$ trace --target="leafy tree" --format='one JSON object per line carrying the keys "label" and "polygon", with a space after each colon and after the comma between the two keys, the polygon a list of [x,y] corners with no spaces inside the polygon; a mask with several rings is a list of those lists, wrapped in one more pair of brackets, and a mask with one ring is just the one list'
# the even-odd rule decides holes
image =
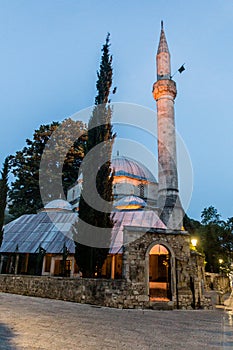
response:
{"label": "leafy tree", "polygon": [[61,123],[51,135],[45,146],[40,164],[40,185],[41,195],[44,203],[51,201],[53,199],[62,198],[64,193],[64,199],[66,198],[67,190],[78,178],[78,171],[84,155],[84,151],[86,140],[86,127],[81,121],[73,121],[72,119],[68,118]]}
{"label": "leafy tree", "polygon": [[223,222],[223,228],[222,233],[220,237],[221,253],[221,258],[223,259],[223,263],[219,267],[223,272],[228,273],[232,270],[231,263],[232,265],[233,255],[233,217],[229,218],[228,218],[226,222]]}
{"label": "leafy tree", "polygon": [[[217,209],[212,206],[209,207],[204,209],[201,214],[202,220],[202,225],[198,231],[201,246],[205,254],[207,263],[206,266],[206,270],[210,272],[219,272],[224,270],[229,272],[231,264],[232,258],[233,239],[232,224],[231,218],[226,221],[221,220],[221,216],[218,212]],[[224,261],[224,266],[218,261],[221,259]]]}
{"label": "leafy tree", "polygon": [[[66,119],[60,133],[55,133],[61,124],[57,122],[53,122],[48,125],[41,125],[34,133],[32,140],[26,139],[26,146],[20,151],[10,158],[10,168],[15,178],[11,186],[9,193],[10,202],[9,211],[14,217],[18,217],[24,214],[36,213],[43,205],[40,192],[39,179],[40,164],[44,150],[49,141],[50,149],[47,149],[46,154],[48,158],[48,168],[46,172],[48,188],[44,191],[47,195],[46,201],[59,198],[60,193],[58,193],[48,184],[52,184],[57,176],[62,176],[64,193],[74,183],[77,177],[80,163],[83,157],[83,151],[82,146],[86,143],[84,136],[72,143],[74,130],[85,130],[85,125],[80,122],[73,121],[70,119]],[[64,148],[69,150],[65,159],[61,173],[57,174],[56,169],[59,165],[57,159]]]}
{"label": "leafy tree", "polygon": [[220,222],[220,215],[217,210],[217,209],[212,206],[206,208],[202,211],[201,216],[202,220],[201,221],[203,225],[214,224],[219,224]]}
{"label": "leafy tree", "polygon": [[201,216],[202,220],[201,221],[202,225],[199,231],[200,238],[200,242],[205,254],[207,263],[206,266],[206,270],[210,272],[219,272],[219,259],[222,253],[222,249],[220,243],[220,238],[223,232],[222,222],[220,219],[220,215],[217,210],[217,209],[211,206],[206,208],[202,211]]}
{"label": "leafy tree", "polygon": [[231,258],[233,258],[233,217],[229,217],[225,223],[224,221],[224,234],[221,238],[221,244],[224,249]]}
{"label": "leafy tree", "polygon": [[1,172],[0,187],[0,245],[1,247],[3,236],[3,228],[5,215],[5,211],[7,203],[7,196],[9,188],[8,187],[8,183],[9,163],[9,157],[7,157],[4,162],[3,164],[3,168]]}
{"label": "leafy tree", "polygon": [[[233,218],[229,218],[227,221],[221,220],[221,216],[218,212],[217,209],[212,206],[204,208],[201,214],[201,223],[190,218],[186,215],[184,218],[184,224],[185,228],[190,234],[195,236],[198,240],[198,251],[199,251],[205,254],[206,264],[206,271],[213,272],[218,272],[222,271],[227,273],[230,271],[233,254]],[[223,260],[222,264],[219,263],[219,259]]]}
{"label": "leafy tree", "polygon": [[[109,33],[102,49],[102,57],[99,72],[97,72],[97,81],[96,85],[97,91],[97,95],[95,99],[95,106],[91,117],[88,124],[88,137],[87,146],[85,152],[88,156],[82,168],[83,174],[83,187],[79,205],[79,220],[77,230],[75,257],[78,265],[84,277],[92,277],[101,275],[101,269],[109,251],[111,236],[111,230],[113,226],[113,221],[111,217],[111,205],[103,205],[101,209],[95,209],[94,206],[89,204],[93,201],[95,205],[98,200],[90,189],[93,184],[95,184],[99,197],[109,203],[113,200],[112,188],[113,178],[113,173],[111,167],[111,159],[112,147],[115,135],[113,134],[111,122],[112,111],[109,102],[109,96],[112,83],[112,57],[109,52]],[[92,246],[95,234],[98,238],[98,247]],[[88,243],[83,244],[85,237],[89,237],[90,247]],[[95,169],[99,169],[95,178]],[[88,197],[89,203],[84,199]],[[98,228],[104,228],[104,230],[98,230]],[[95,151],[98,145],[98,152]]]}
{"label": "leafy tree", "polygon": [[13,216],[9,214],[9,209],[7,208],[6,207],[4,221],[4,225],[5,225],[12,221],[13,220],[14,220]]}
{"label": "leafy tree", "polygon": [[183,223],[185,230],[189,232],[192,236],[193,233],[195,236],[196,231],[200,228],[201,224],[199,221],[192,219],[186,214],[185,214],[183,219]]}

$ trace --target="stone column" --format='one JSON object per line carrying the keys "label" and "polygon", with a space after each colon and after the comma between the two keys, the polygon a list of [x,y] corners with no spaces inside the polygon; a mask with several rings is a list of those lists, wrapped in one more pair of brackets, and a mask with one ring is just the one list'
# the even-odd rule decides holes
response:
{"label": "stone column", "polygon": [[15,271],[14,272],[16,276],[18,274],[18,270],[19,258],[19,254],[16,255],[15,266]]}
{"label": "stone column", "polygon": [[51,260],[50,272],[50,276],[54,276],[55,262],[55,257],[52,257]]}
{"label": "stone column", "polygon": [[1,253],[0,258],[0,275],[2,273],[3,261],[4,257]]}
{"label": "stone column", "polygon": [[74,276],[74,272],[75,258],[73,257],[69,257],[69,259],[71,262],[71,266],[70,277],[73,277]]}
{"label": "stone column", "polygon": [[41,275],[44,275],[45,273],[45,269],[46,259],[46,255],[44,255],[43,259],[42,268]]}

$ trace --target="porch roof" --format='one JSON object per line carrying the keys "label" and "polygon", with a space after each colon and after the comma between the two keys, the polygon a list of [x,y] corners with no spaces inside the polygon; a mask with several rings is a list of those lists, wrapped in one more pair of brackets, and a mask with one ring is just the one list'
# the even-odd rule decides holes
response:
{"label": "porch roof", "polygon": [[151,210],[127,210],[125,211],[118,211],[113,213],[113,219],[115,220],[115,224],[112,231],[112,241],[110,249],[110,254],[115,254],[118,252],[122,253],[123,249],[122,250],[123,244],[123,235],[124,227],[129,226],[134,227],[136,232],[140,227],[141,231],[141,235],[153,228],[156,229],[165,229],[167,228],[164,223],[163,223],[155,212]]}
{"label": "porch roof", "polygon": [[[4,233],[2,245],[0,249],[0,253],[13,253],[18,251],[20,253],[36,253],[40,245],[47,253],[60,254],[63,252],[64,243],[72,255],[75,251],[75,245],[73,239],[73,231],[72,226],[78,219],[77,213],[64,211],[49,211],[51,212],[42,211],[37,214],[24,215],[6,225],[4,228]],[[145,232],[152,228],[159,229],[166,229],[166,227],[156,214],[154,211],[144,210],[115,211],[112,215],[115,222],[112,232],[112,240],[109,253],[114,254],[122,252],[123,240],[123,231],[125,226],[135,227],[135,231],[139,228],[145,231]]]}
{"label": "porch roof", "polygon": [[0,249],[0,252],[8,253],[16,252],[17,248],[19,253],[35,253],[40,246],[45,249],[47,253],[62,253],[63,247],[65,245],[71,253],[74,253],[74,243],[72,239],[72,226],[78,218],[77,214],[73,212],[60,212],[56,211],[47,213],[42,211],[37,214],[24,215],[6,225],[4,228],[4,233],[2,245]]}

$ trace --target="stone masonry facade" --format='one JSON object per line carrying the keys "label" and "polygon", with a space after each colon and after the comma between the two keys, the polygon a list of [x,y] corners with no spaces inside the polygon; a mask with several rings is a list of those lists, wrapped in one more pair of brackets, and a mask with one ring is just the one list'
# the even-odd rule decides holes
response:
{"label": "stone masonry facade", "polygon": [[[5,292],[33,296],[50,298],[117,308],[156,308],[156,303],[150,301],[149,292],[149,253],[154,244],[162,244],[169,250],[171,259],[171,288],[172,296],[171,301],[167,304],[169,308],[191,309],[193,306],[193,293],[195,293],[196,306],[193,307],[211,308],[211,304],[209,300],[204,297],[200,282],[202,278],[202,258],[197,254],[190,254],[189,243],[189,234],[183,231],[176,232],[160,230],[145,232],[128,226],[124,233],[123,272],[123,278],[119,280],[105,279],[68,278],[60,277],[34,276],[0,275],[0,292]],[[192,292],[190,284],[190,275],[193,279],[194,292]]]}
{"label": "stone masonry facade", "polygon": [[[133,284],[141,291],[145,297],[145,301],[149,303],[149,253],[153,245],[160,244],[166,247],[170,251],[171,275],[171,286],[172,302],[175,308],[190,309],[193,307],[210,308],[210,301],[204,295],[204,285],[205,281],[204,268],[204,257],[197,253],[191,253],[190,248],[190,236],[186,231],[156,230],[145,232],[130,227],[126,227],[124,234],[124,241],[125,247],[123,257],[123,275],[125,279]],[[193,290],[191,285],[193,283]]]}

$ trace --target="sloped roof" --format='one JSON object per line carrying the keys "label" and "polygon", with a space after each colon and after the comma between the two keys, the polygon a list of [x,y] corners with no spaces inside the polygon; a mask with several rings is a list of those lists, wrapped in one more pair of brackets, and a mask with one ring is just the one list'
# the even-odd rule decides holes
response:
{"label": "sloped roof", "polygon": [[133,210],[131,211],[121,211],[113,213],[113,218],[115,222],[114,227],[112,231],[112,243],[110,249],[110,253],[114,254],[118,252],[122,252],[123,240],[123,232],[125,226],[135,227],[135,231],[138,228],[144,229],[144,232],[142,234],[147,231],[152,228],[157,229],[165,229],[167,228],[164,223],[163,223],[155,212],[151,210]]}
{"label": "sloped roof", "polygon": [[[18,253],[34,253],[38,251],[39,246],[45,249],[47,253],[62,253],[64,242],[70,253],[75,253],[75,245],[72,237],[73,233],[72,226],[78,219],[78,215],[73,212],[47,212],[43,211],[36,214],[24,215],[8,224],[4,227],[4,235],[2,245],[0,249],[0,253],[11,253],[16,252],[16,248],[18,245]],[[123,240],[123,234],[124,226],[128,226],[145,229],[145,232],[151,228],[159,228],[166,229],[166,227],[158,217],[155,212],[146,210],[145,211],[134,210],[130,211],[114,212],[113,216],[115,223],[112,232],[112,243],[109,252],[113,254],[118,252],[122,252]]]}
{"label": "sloped roof", "polygon": [[6,225],[4,228],[4,235],[2,245],[0,249],[0,252],[15,252],[17,245],[19,253],[34,253],[38,250],[39,245],[46,250],[47,253],[58,253],[62,252],[64,242],[71,253],[74,253],[74,243],[72,239],[72,226],[78,218],[77,214],[73,212],[58,212],[56,211],[47,213],[43,211],[36,214],[24,215]]}

